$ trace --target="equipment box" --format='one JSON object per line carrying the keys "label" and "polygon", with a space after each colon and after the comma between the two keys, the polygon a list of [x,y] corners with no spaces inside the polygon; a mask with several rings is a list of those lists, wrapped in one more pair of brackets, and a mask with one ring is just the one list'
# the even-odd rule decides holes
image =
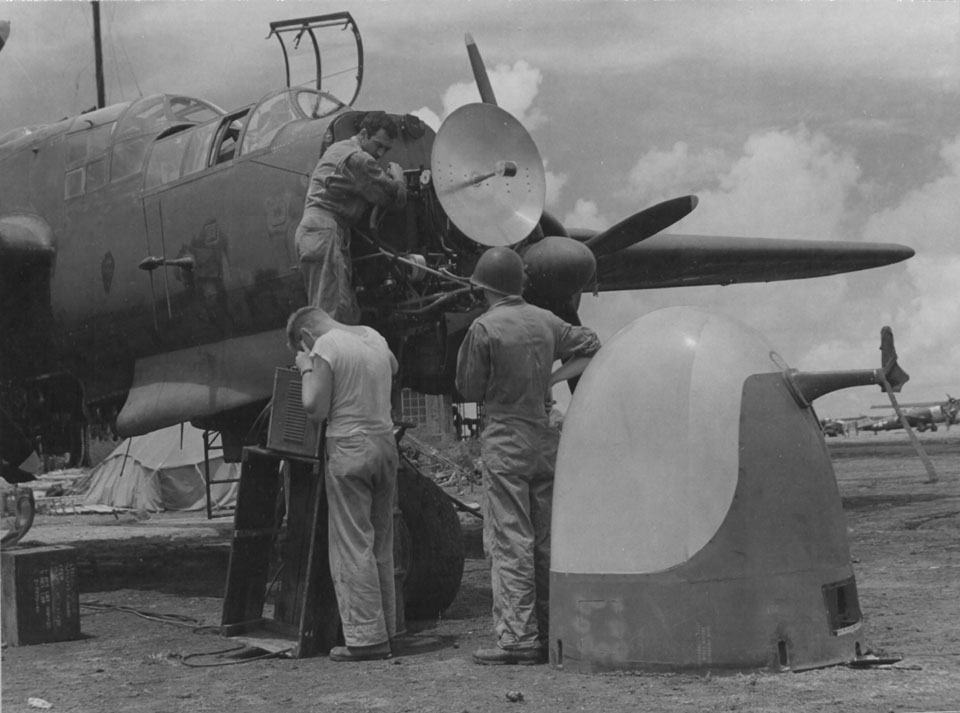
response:
{"label": "equipment box", "polygon": [[4,551],[0,554],[0,573],[2,580],[2,633],[4,642],[12,646],[35,644],[76,639],[80,637],[79,594],[77,579],[76,553],[74,548],[66,546],[44,546]]}

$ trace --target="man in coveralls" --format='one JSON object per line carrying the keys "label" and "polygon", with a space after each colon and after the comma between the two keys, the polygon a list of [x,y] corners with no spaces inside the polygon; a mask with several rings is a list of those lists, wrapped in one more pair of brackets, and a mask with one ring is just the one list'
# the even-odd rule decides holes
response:
{"label": "man in coveralls", "polygon": [[391,162],[385,172],[378,162],[390,149],[398,135],[396,124],[386,113],[377,111],[368,113],[361,122],[359,132],[351,138],[331,144],[321,157],[311,177],[302,218],[296,232],[295,239],[309,304],[322,309],[341,323],[358,324],[361,312],[351,282],[350,231],[371,204],[387,207],[402,207],[406,201],[406,191],[402,168]]}
{"label": "man in coveralls", "polygon": [[[559,432],[549,424],[547,405],[552,384],[580,374],[601,345],[595,333],[586,327],[572,326],[548,311],[526,303],[521,296],[525,268],[518,254],[505,246],[487,249],[477,264],[470,281],[483,289],[489,310],[472,324],[458,354],[456,386],[465,400],[485,403],[486,423],[481,436],[484,494],[484,542],[492,561],[491,572],[494,626],[498,638],[496,647],[477,649],[473,659],[480,664],[533,664],[545,662],[548,639],[550,533],[553,484]],[[552,374],[555,360],[571,359]]]}
{"label": "man in coveralls", "polygon": [[305,412],[317,423],[327,420],[325,485],[329,506],[328,520],[330,565],[346,646],[333,647],[329,657],[335,661],[381,660],[391,656],[390,640],[396,636],[396,614],[394,558],[394,508],[396,495],[398,458],[391,414],[391,381],[398,364],[382,336],[370,327],[340,324],[319,308],[307,306],[296,311],[287,322],[288,346],[297,351],[296,365],[302,376],[302,399]]}

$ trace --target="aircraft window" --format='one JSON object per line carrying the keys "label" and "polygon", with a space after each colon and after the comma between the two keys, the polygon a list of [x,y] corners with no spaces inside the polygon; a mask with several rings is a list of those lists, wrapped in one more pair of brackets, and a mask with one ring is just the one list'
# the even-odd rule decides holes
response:
{"label": "aircraft window", "polygon": [[284,93],[266,100],[259,106],[255,108],[248,123],[248,128],[244,141],[242,153],[246,154],[269,145],[282,126],[295,119],[299,118],[291,105],[289,94]]}
{"label": "aircraft window", "polygon": [[142,135],[160,127],[166,120],[163,108],[163,96],[152,96],[140,100],[133,104],[120,122],[117,133],[117,139],[124,139]]}
{"label": "aircraft window", "polygon": [[88,193],[104,185],[106,177],[106,162],[103,158],[89,163],[86,167],[84,186],[84,192]]}
{"label": "aircraft window", "polygon": [[84,168],[82,167],[77,169],[70,171],[65,174],[64,194],[64,199],[70,199],[82,195],[83,191]]}
{"label": "aircraft window", "polygon": [[182,175],[186,176],[206,168],[210,148],[218,123],[213,122],[199,127],[192,131],[185,153]]}
{"label": "aircraft window", "polygon": [[191,132],[183,131],[154,144],[147,166],[145,180],[145,188],[150,188],[176,180],[180,177],[181,165]]}
{"label": "aircraft window", "polygon": [[345,106],[345,104],[337,98],[327,92],[316,92],[300,91],[297,96],[297,101],[300,108],[307,117],[312,118],[320,118],[330,114]]}
{"label": "aircraft window", "polygon": [[68,136],[67,141],[67,164],[71,165],[83,160],[86,156],[86,132],[81,132]]}
{"label": "aircraft window", "polygon": [[67,139],[67,165],[71,165],[105,153],[109,144],[110,137],[115,124],[110,123],[70,134]]}
{"label": "aircraft window", "polygon": [[130,176],[139,172],[143,164],[150,138],[146,136],[141,136],[124,142],[119,142],[114,145],[111,166],[111,180],[116,181]]}
{"label": "aircraft window", "polygon": [[169,98],[169,108],[178,121],[187,121],[197,123],[201,123],[218,117],[223,114],[207,103],[190,97],[177,96]]}
{"label": "aircraft window", "polygon": [[249,107],[235,113],[221,120],[219,131],[214,147],[212,166],[231,160],[235,157],[239,138],[243,128],[242,120],[248,115]]}

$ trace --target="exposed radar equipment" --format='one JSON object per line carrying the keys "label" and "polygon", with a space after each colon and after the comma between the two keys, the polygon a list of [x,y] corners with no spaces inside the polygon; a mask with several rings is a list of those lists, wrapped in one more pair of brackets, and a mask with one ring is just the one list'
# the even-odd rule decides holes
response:
{"label": "exposed radar equipment", "polygon": [[435,189],[440,203],[450,219],[459,230],[472,239],[486,246],[511,246],[528,236],[537,226],[542,215],[545,199],[545,174],[541,157],[535,143],[519,121],[507,112],[492,104],[475,103],[463,106],[453,112],[442,124],[434,142],[431,158],[431,167]]}

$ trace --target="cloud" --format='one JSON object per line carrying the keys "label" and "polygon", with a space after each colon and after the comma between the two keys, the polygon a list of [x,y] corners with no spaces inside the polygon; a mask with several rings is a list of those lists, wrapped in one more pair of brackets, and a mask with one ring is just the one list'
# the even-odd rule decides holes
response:
{"label": "cloud", "polygon": [[548,168],[548,161],[544,159],[546,189],[545,206],[551,208],[557,208],[560,204],[560,195],[569,178],[566,173],[551,172]]}
{"label": "cloud", "polygon": [[627,185],[617,196],[646,206],[680,194],[686,194],[717,183],[717,177],[720,172],[729,169],[732,160],[720,149],[708,149],[692,155],[687,142],[679,141],[668,151],[653,149],[640,158],[628,174]]}
{"label": "cloud", "polygon": [[[899,204],[871,216],[863,232],[869,240],[908,243],[918,254],[906,263],[909,284],[891,297],[904,327],[898,341],[902,362],[918,382],[936,384],[943,389],[956,380],[956,366],[960,361],[960,301],[957,297],[957,277],[960,273],[960,257],[956,253],[956,236],[960,218],[956,197],[960,191],[960,136],[942,147],[940,174],[925,184],[907,193]],[[909,368],[911,360],[923,366]]]}
{"label": "cloud", "polygon": [[960,222],[960,206],[956,200],[960,192],[960,136],[943,145],[940,152],[941,164],[941,175],[922,186],[907,193],[899,204],[876,213],[867,221],[864,232],[868,239],[878,241],[905,242],[928,253],[956,253],[958,226]]}
{"label": "cloud", "polygon": [[564,217],[562,223],[569,228],[579,228],[601,230],[607,227],[612,223],[599,214],[598,205],[593,201],[582,199],[578,199],[572,212],[567,213]]}
{"label": "cloud", "polygon": [[418,117],[426,123],[429,127],[435,131],[439,130],[442,121],[439,115],[434,111],[428,107],[422,107],[409,113]]}
{"label": "cloud", "polygon": [[[542,72],[521,59],[512,65],[500,64],[492,71],[488,72],[491,85],[499,106],[519,120],[529,132],[546,123],[547,117],[534,105],[542,80]],[[453,84],[444,93],[442,99],[442,114],[444,118],[461,106],[480,101],[479,92],[474,81]]]}
{"label": "cloud", "polygon": [[[900,202],[861,221],[856,215],[867,187],[852,150],[800,126],[794,130],[761,132],[746,141],[739,156],[731,158],[707,151],[697,153],[681,142],[666,151],[650,151],[639,159],[628,176],[628,197],[654,196],[660,184],[665,193],[695,191],[701,199],[698,209],[683,221],[682,232],[721,233],[776,238],[842,239],[908,244],[918,253],[905,263],[880,269],[816,279],[763,284],[645,291],[583,298],[581,317],[606,337],[638,316],[660,307],[684,304],[730,315],[759,331],[792,367],[804,370],[876,369],[880,327],[893,327],[901,363],[913,377],[907,387],[912,399],[934,398],[956,386],[956,364],[960,362],[960,301],[956,297],[960,260],[955,248],[956,225],[960,225],[960,209],[955,198],[960,191],[960,136],[942,145],[939,163],[921,184],[904,194]],[[880,398],[870,389],[848,389],[824,397],[816,403],[820,414],[855,415]],[[580,200],[575,213],[588,219],[600,216],[596,203]],[[706,167],[720,170],[712,177]],[[709,186],[706,190],[696,190],[699,183]]]}
{"label": "cloud", "polygon": [[693,154],[685,142],[678,142],[668,151],[652,150],[639,159],[629,173],[627,187],[620,195],[631,202],[648,205],[674,196],[695,193],[699,199],[699,207],[682,222],[684,231],[718,234],[736,234],[786,238],[807,238],[827,239],[841,235],[848,201],[857,193],[860,171],[852,152],[834,144],[823,133],[811,133],[802,126],[793,130],[769,131],[751,136],[745,143],[740,157],[733,159],[712,148]]}

